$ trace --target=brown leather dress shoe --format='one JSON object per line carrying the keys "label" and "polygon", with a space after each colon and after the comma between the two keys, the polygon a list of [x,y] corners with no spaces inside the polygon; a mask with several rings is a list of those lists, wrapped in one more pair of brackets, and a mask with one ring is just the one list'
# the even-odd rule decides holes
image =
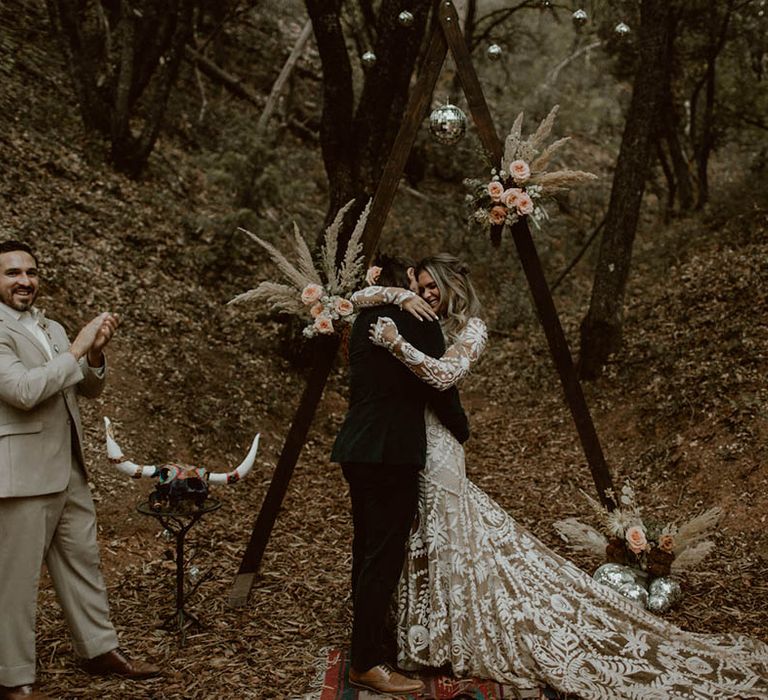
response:
{"label": "brown leather dress shoe", "polygon": [[0,700],[51,700],[51,697],[36,689],[34,685],[29,684],[27,685],[16,686],[12,687],[0,686]]}
{"label": "brown leather dress shoe", "polygon": [[93,675],[106,676],[114,675],[129,679],[137,680],[149,678],[160,675],[161,671],[159,667],[149,663],[132,659],[123,652],[119,647],[108,652],[83,662],[82,666],[85,671]]}
{"label": "brown leather dress shoe", "polygon": [[349,680],[352,685],[376,692],[386,694],[399,695],[421,691],[425,687],[423,682],[409,678],[385,665],[380,664],[364,672],[358,672],[351,668],[349,672]]}

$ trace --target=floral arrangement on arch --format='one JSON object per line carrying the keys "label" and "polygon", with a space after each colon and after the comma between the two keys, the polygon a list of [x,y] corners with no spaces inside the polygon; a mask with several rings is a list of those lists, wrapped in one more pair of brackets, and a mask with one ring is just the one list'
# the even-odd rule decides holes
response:
{"label": "floral arrangement on arch", "polygon": [[720,508],[713,508],[679,525],[669,522],[664,523],[644,516],[636,503],[634,490],[628,483],[622,487],[618,507],[611,512],[590,496],[583,494],[600,523],[602,532],[574,518],[554,522],[554,526],[564,541],[572,548],[604,559],[608,562],[627,566],[647,572],[650,578],[657,578],[691,568],[701,562],[711,551],[714,546],[711,536],[721,515]]}
{"label": "floral arrangement on arch", "polygon": [[596,179],[594,174],[578,170],[563,169],[550,172],[546,169],[556,151],[569,141],[570,137],[561,138],[542,148],[551,131],[559,106],[556,105],[531,136],[524,139],[522,135],[523,112],[518,115],[506,139],[503,157],[499,169],[492,168],[490,181],[471,179],[464,181],[474,191],[466,196],[472,210],[472,218],[480,224],[496,226],[513,225],[523,217],[528,217],[538,228],[541,222],[549,217],[541,203],[541,199],[567,189],[574,185]]}
{"label": "floral arrangement on arch", "polygon": [[354,317],[354,306],[349,298],[356,289],[363,275],[362,237],[370,208],[370,201],[366,206],[354,228],[341,263],[337,268],[338,237],[344,216],[353,203],[354,199],[340,209],[333,221],[326,229],[320,255],[320,270],[316,266],[310,250],[294,222],[294,235],[297,258],[295,266],[277,248],[245,229],[240,229],[267,251],[287,283],[264,281],[255,288],[240,294],[231,300],[229,304],[256,301],[266,302],[273,310],[287,312],[307,319],[308,323],[303,332],[304,336],[331,335],[337,331],[339,322],[351,323]]}

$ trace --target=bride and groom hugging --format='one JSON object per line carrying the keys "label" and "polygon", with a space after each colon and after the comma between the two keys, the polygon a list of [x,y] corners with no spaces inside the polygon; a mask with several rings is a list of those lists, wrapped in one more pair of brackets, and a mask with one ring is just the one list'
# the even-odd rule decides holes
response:
{"label": "bride and groom hugging", "polygon": [[[363,307],[353,327],[349,344],[350,398],[348,413],[333,448],[332,460],[340,462],[350,490],[354,531],[352,573],[353,617],[350,682],[380,692],[403,693],[421,690],[423,684],[399,674],[386,666],[385,626],[391,601],[403,568],[406,545],[418,505],[418,474],[425,464],[427,448],[425,409],[428,405],[459,443],[469,438],[468,422],[455,387],[443,392],[429,386],[382,347],[378,347],[387,319],[396,325],[400,337],[421,352],[436,358],[444,354],[445,346],[437,314],[439,295],[430,304],[407,288],[414,284],[414,268],[397,258],[382,258],[376,286],[364,289],[352,298],[357,308]],[[430,274],[423,270],[424,282]]]}
{"label": "bride and groom hugging", "polygon": [[423,685],[390,667],[386,623],[394,594],[396,601],[397,664],[411,668],[450,666],[455,675],[488,678],[523,689],[544,685],[585,699],[768,698],[768,645],[759,640],[731,633],[714,636],[686,632],[593,580],[590,576],[543,544],[466,477],[462,443],[469,437],[468,425],[454,386],[467,374],[486,346],[487,332],[465,264],[447,253],[425,259],[411,272],[401,260],[382,258],[378,279],[352,296],[359,313],[349,344],[350,405],[334,447],[331,460],[340,462],[351,494],[353,523],[351,683],[377,692],[395,694],[418,693]]}

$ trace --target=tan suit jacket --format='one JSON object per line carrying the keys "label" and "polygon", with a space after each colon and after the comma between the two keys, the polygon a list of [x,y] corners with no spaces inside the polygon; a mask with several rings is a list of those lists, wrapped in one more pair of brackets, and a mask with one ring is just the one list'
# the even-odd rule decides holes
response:
{"label": "tan suit jacket", "polygon": [[40,323],[49,340],[51,360],[37,338],[0,306],[0,498],[42,495],[64,491],[69,483],[73,453],[84,466],[82,450],[82,430],[76,394],[95,397],[101,392],[104,382],[83,358],[78,362],[67,350],[70,344],[64,328],[57,322],[42,318]]}

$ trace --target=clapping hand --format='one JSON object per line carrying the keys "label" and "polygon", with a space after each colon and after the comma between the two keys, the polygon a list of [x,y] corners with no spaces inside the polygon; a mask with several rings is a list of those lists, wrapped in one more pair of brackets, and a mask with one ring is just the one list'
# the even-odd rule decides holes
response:
{"label": "clapping hand", "polygon": [[78,360],[87,353],[89,364],[94,367],[101,366],[103,361],[102,352],[104,348],[110,340],[119,325],[119,317],[109,312],[102,312],[82,328],[70,346],[69,350]]}

